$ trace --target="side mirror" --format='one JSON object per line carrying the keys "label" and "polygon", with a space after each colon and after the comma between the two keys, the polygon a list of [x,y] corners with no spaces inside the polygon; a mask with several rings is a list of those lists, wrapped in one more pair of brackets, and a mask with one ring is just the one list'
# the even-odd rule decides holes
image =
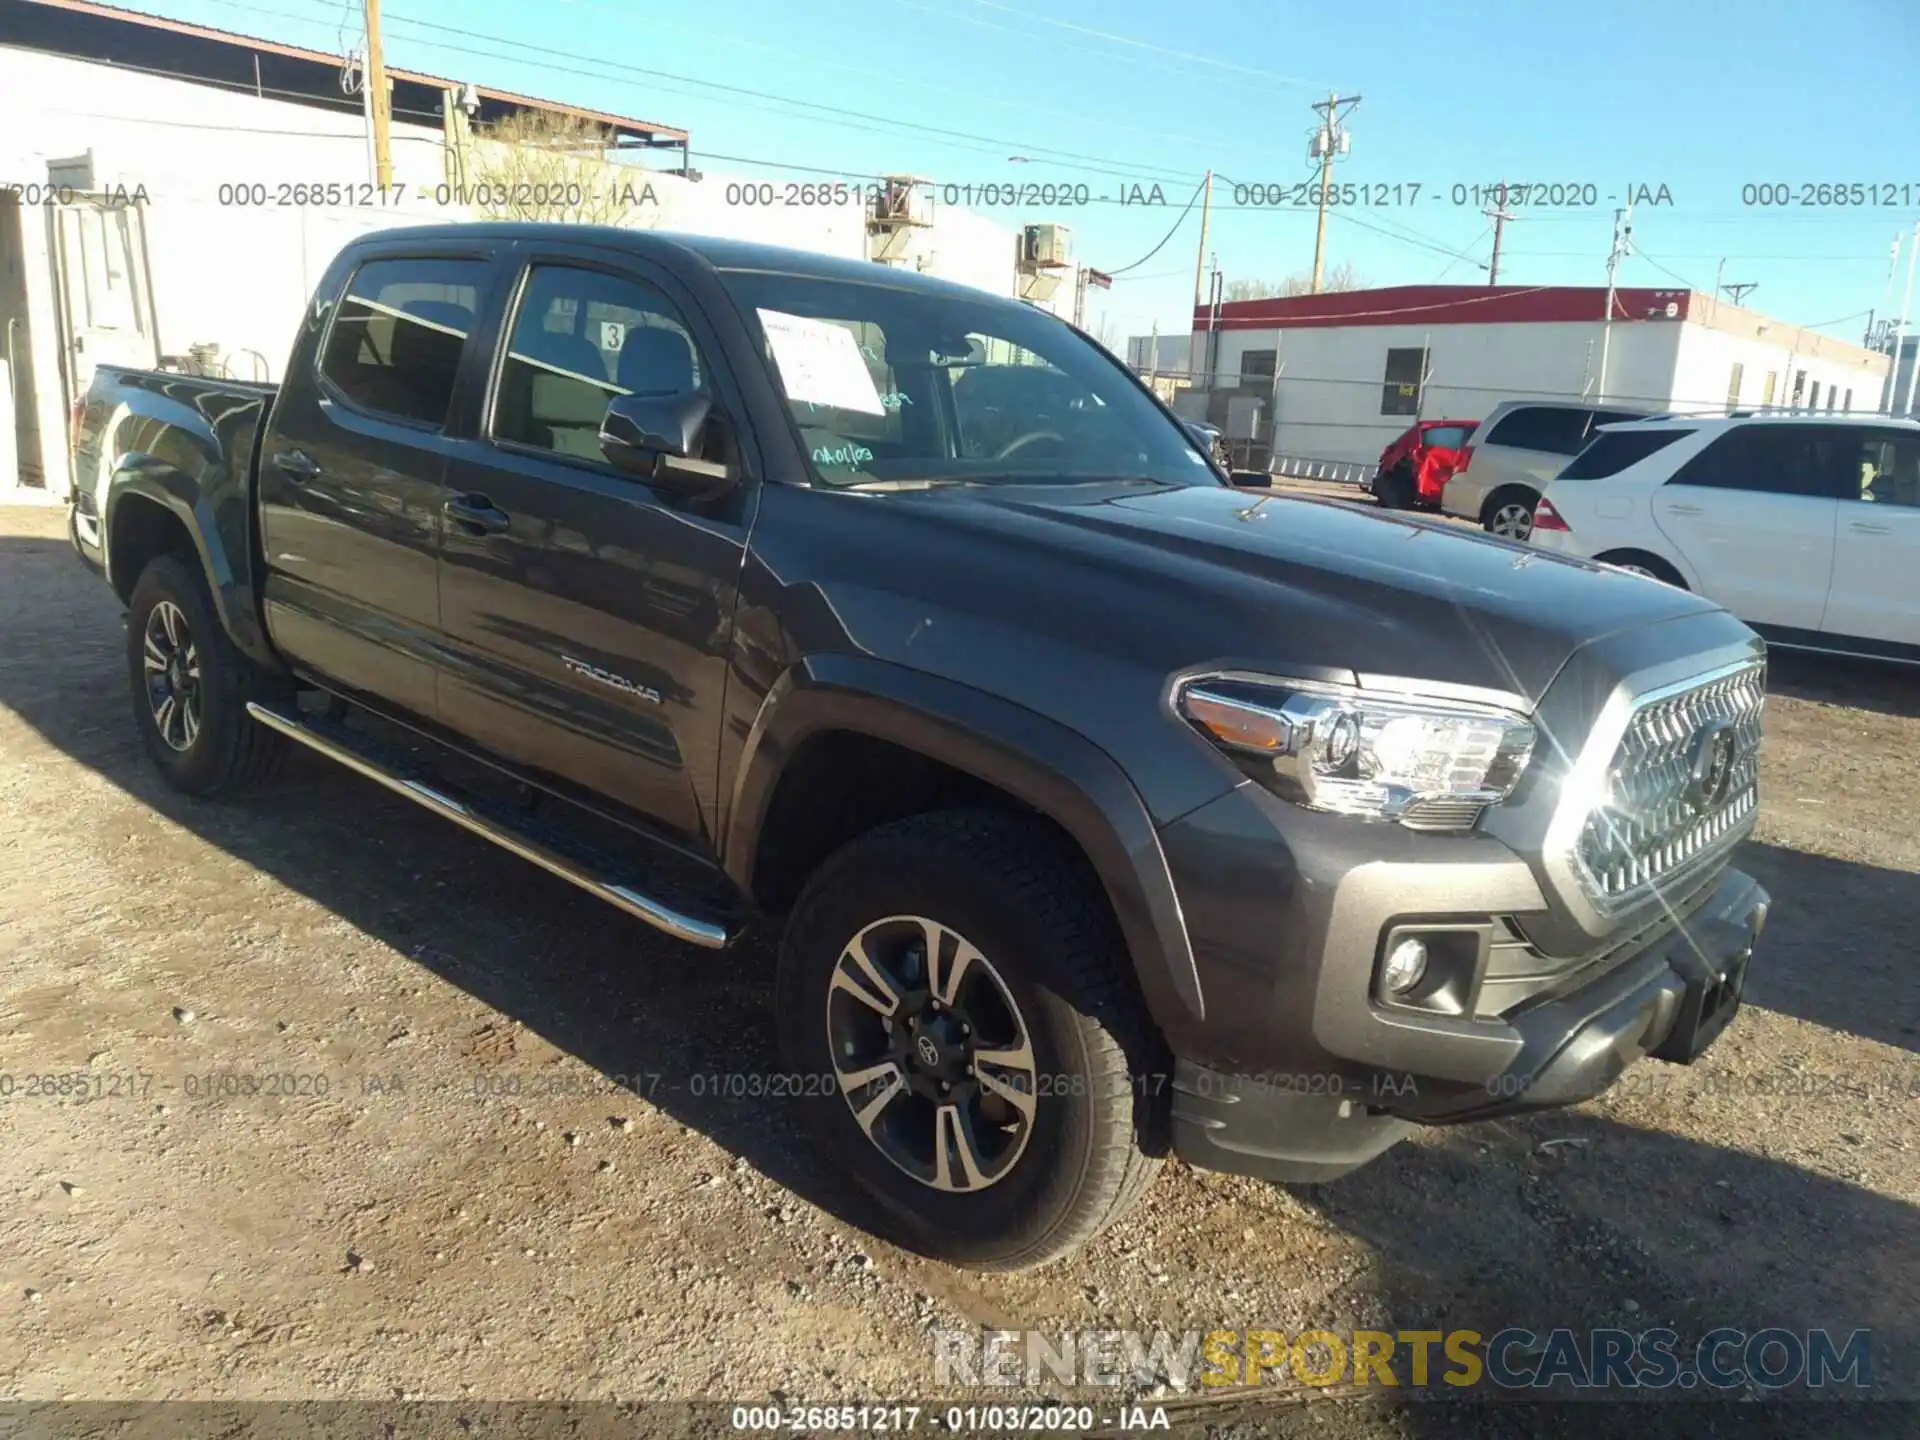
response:
{"label": "side mirror", "polygon": [[710,422],[713,418],[711,397],[699,391],[665,395],[622,395],[611,399],[601,422],[598,437],[602,452],[614,467],[653,483],[726,482],[732,478],[731,466],[699,458]]}

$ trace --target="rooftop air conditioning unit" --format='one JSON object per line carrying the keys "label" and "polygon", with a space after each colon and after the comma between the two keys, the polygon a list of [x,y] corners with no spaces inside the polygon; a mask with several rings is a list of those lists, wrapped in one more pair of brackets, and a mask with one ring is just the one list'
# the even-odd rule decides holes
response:
{"label": "rooftop air conditioning unit", "polygon": [[1028,265],[1037,269],[1063,268],[1071,263],[1070,227],[1058,224],[1044,223],[1025,226],[1024,237],[1024,257]]}
{"label": "rooftop air conditioning unit", "polygon": [[931,185],[921,177],[901,175],[882,177],[880,186],[872,197],[871,219],[876,225],[899,226],[927,226],[932,224],[933,191]]}

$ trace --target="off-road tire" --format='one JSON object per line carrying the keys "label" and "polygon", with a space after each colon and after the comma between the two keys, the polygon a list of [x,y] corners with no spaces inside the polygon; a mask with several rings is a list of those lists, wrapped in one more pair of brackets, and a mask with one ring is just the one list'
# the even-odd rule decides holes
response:
{"label": "off-road tire", "polygon": [[[127,624],[127,660],[135,721],[147,750],[173,789],[201,797],[238,793],[269,780],[282,763],[289,747],[283,738],[254,721],[245,711],[249,701],[284,699],[290,690],[286,683],[268,675],[234,647],[216,613],[202,570],[189,557],[167,552],[154,558],[140,575],[130,597]],[[148,694],[145,643],[148,619],[161,602],[171,602],[183,616],[197,654],[200,675],[198,733],[186,749],[176,749],[162,738]]]}
{"label": "off-road tire", "polygon": [[[786,1066],[807,1080],[798,1103],[831,1164],[870,1202],[864,1224],[917,1253],[976,1270],[1015,1270],[1042,1264],[1081,1247],[1129,1210],[1158,1174],[1171,1068],[1138,994],[1124,942],[1089,867],[1058,833],[1036,818],[990,811],[946,811],[913,817],[871,831],[833,854],[810,879],[791,913],[780,950],[776,1023]],[[1030,1139],[1006,1176],[984,1189],[957,1194],[934,1189],[902,1171],[862,1132],[834,1077],[826,1019],[832,971],[851,938],[884,917],[907,914],[929,917],[967,937],[990,961],[1013,992],[1032,1037],[1040,1084]]]}

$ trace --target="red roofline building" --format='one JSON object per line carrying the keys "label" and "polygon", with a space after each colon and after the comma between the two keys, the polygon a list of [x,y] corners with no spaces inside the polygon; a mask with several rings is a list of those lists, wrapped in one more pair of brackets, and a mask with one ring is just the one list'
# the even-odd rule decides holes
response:
{"label": "red roofline building", "polygon": [[1256,465],[1268,450],[1268,414],[1278,419],[1272,445],[1278,455],[1365,464],[1418,418],[1481,418],[1504,399],[1585,399],[1655,410],[1771,405],[1872,411],[1880,401],[1887,356],[1684,288],[1621,287],[1613,292],[1610,324],[1604,286],[1414,285],[1242,301],[1194,310],[1188,374],[1197,392],[1180,407],[1211,420],[1251,446]]}

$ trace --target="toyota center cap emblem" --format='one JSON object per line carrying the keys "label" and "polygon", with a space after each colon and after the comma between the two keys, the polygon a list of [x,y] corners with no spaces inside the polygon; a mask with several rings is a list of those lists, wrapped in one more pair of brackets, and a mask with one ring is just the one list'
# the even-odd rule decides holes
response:
{"label": "toyota center cap emblem", "polygon": [[940,1052],[938,1046],[930,1037],[923,1035],[918,1037],[916,1044],[921,1060],[929,1067],[936,1067],[940,1062]]}
{"label": "toyota center cap emblem", "polygon": [[1731,721],[1720,719],[1705,724],[1696,735],[1690,766],[1687,797],[1699,810],[1714,809],[1725,800],[1732,781],[1736,746],[1736,735]]}

